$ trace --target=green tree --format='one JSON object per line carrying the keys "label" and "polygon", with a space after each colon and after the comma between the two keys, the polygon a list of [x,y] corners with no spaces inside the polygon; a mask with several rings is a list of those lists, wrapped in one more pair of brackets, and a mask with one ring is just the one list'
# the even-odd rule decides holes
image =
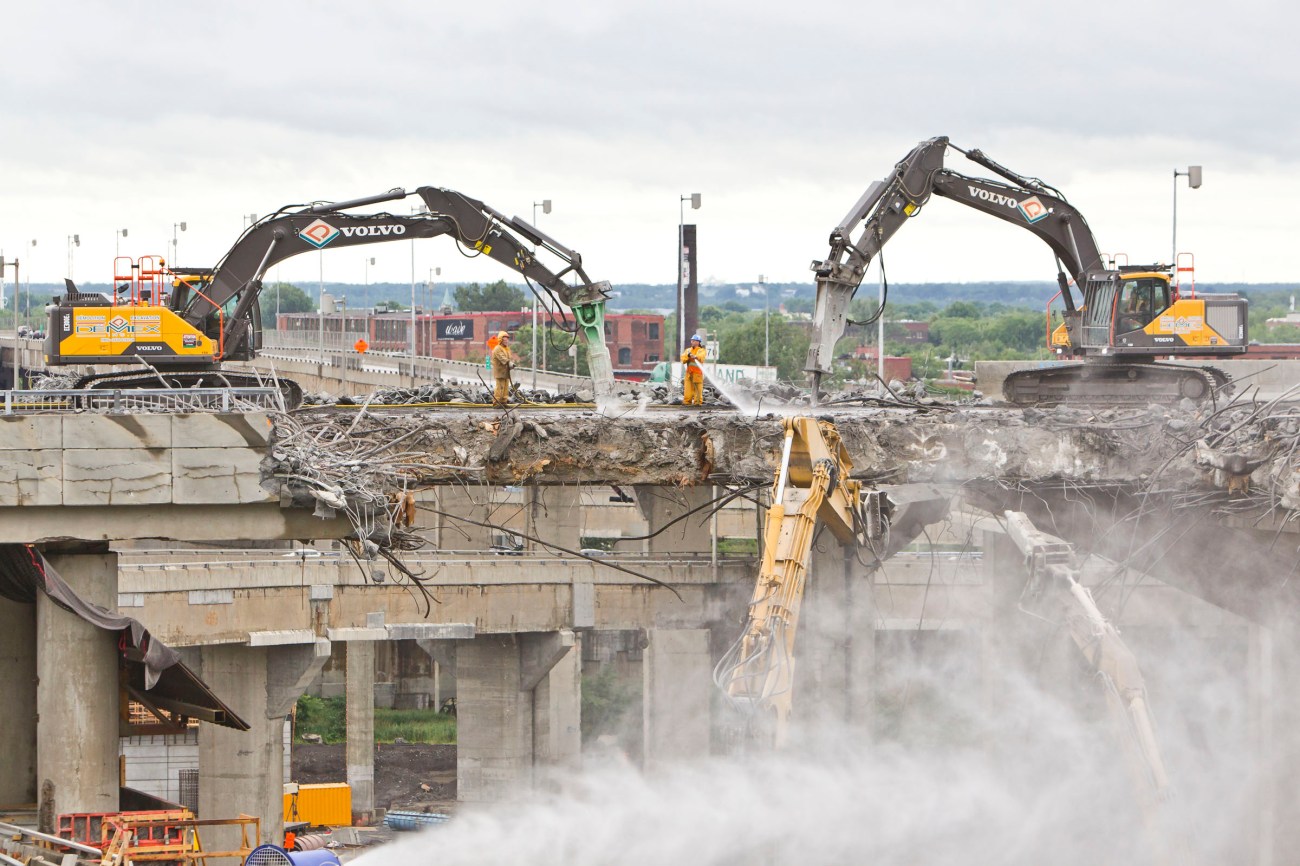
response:
{"label": "green tree", "polygon": [[972,302],[964,301],[955,301],[947,306],[943,311],[943,317],[951,318],[977,319],[981,317],[981,311],[980,306]]}
{"label": "green tree", "polygon": [[301,289],[289,283],[280,282],[265,286],[259,298],[262,326],[266,329],[275,329],[277,309],[281,313],[292,313],[311,312],[317,309],[316,301]]}
{"label": "green tree", "polygon": [[521,309],[525,303],[525,296],[522,290],[508,285],[503,279],[485,286],[475,283],[459,286],[453,291],[459,310],[467,312],[500,311],[512,311]]}
{"label": "green tree", "polygon": [[983,336],[979,321],[973,318],[944,316],[933,321],[930,328],[931,340],[939,345],[955,350],[959,347],[967,350],[982,340]]}
{"label": "green tree", "polygon": [[1044,345],[1046,340],[1046,323],[1042,314],[1013,310],[986,321],[984,333],[989,340],[1000,344],[1006,348],[1026,352],[1031,352]]}
{"label": "green tree", "polygon": [[779,314],[770,315],[770,340],[767,336],[763,312],[729,318],[718,327],[722,364],[763,365],[765,343],[767,343],[770,363],[777,368],[779,378],[790,380],[802,378],[802,369],[805,362],[810,341],[807,332],[792,324]]}

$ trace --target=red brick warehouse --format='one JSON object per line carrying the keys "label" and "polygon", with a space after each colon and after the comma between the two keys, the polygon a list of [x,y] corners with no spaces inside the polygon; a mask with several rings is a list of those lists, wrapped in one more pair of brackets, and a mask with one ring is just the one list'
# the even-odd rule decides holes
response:
{"label": "red brick warehouse", "polygon": [[[479,360],[484,357],[487,338],[502,330],[512,333],[532,322],[530,311],[416,314],[416,352],[418,356],[462,360]],[[651,314],[612,314],[606,316],[604,335],[616,370],[646,370],[663,360],[663,316]],[[327,344],[352,345],[356,339],[364,337],[371,351],[407,352],[410,348],[411,317],[409,312],[376,312],[365,309],[357,311],[347,310],[346,334],[342,336],[343,314],[336,313],[323,317]],[[292,313],[278,316],[277,331],[288,336],[296,335],[313,342],[321,330],[321,319],[316,313]],[[522,356],[528,353],[530,346],[516,346],[515,351]]]}

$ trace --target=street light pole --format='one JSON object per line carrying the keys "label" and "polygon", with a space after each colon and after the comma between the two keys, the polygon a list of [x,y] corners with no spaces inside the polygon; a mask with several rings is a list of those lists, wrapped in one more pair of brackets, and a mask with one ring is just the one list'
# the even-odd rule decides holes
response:
{"label": "street light pole", "polygon": [[1192,165],[1185,171],[1173,170],[1173,198],[1172,239],[1172,265],[1177,268],[1177,191],[1178,187],[1177,180],[1180,176],[1187,176],[1190,189],[1198,189],[1202,182],[1202,166]]}
{"label": "street light pole", "polygon": [[[411,245],[410,298],[410,347],[411,381],[414,388],[416,379],[415,361],[416,355],[416,251],[415,238],[412,236]],[[429,213],[427,205],[412,206],[412,214]]]}
{"label": "street light pole", "polygon": [[677,303],[678,307],[677,336],[677,346],[676,351],[679,356],[687,344],[685,330],[684,279],[685,254],[684,247],[684,203],[690,200],[692,209],[700,209],[702,198],[700,193],[679,196],[679,226],[677,250]]}
{"label": "street light pole", "polygon": [[67,275],[70,280],[74,277],[74,264],[75,260],[74,253],[74,249],[80,246],[80,241],[79,234],[72,234],[67,237]]}
{"label": "street light pole", "polygon": [[115,256],[120,256],[120,239],[128,236],[128,229],[124,228],[117,231],[115,235]]}
{"label": "street light pole", "polygon": [[770,307],[768,291],[764,279],[764,275],[759,275],[759,285],[763,289],[765,301],[765,332],[764,367],[770,366],[769,356],[770,334]]}
{"label": "street light pole", "polygon": [[178,265],[178,230],[184,233],[187,229],[187,225],[186,221],[181,221],[173,224],[173,240],[172,263],[172,269],[175,270]]}
{"label": "street light pole", "polygon": [[18,302],[20,264],[17,258],[10,262],[4,262],[3,253],[0,253],[0,295],[3,295],[3,284],[4,270],[7,265],[11,265],[14,270],[14,301],[13,305],[14,317],[14,330],[13,373],[12,388],[16,390],[20,387],[20,366],[19,356],[20,348]]}
{"label": "street light pole", "polygon": [[34,257],[34,251],[38,241],[34,239],[30,241],[31,252],[29,258],[29,272],[27,278],[25,297],[25,301],[27,308],[24,313],[24,322],[30,317],[30,295],[31,291],[30,286],[30,272],[31,258]]}
{"label": "street light pole", "polygon": [[[532,342],[531,349],[532,383],[531,387],[535,390],[537,386],[538,338],[538,294],[534,291],[532,315]],[[533,203],[533,225],[537,225],[537,210],[540,205],[544,214],[550,214],[552,209],[552,202],[549,198],[542,201]],[[534,245],[534,255],[536,252],[536,245]]]}

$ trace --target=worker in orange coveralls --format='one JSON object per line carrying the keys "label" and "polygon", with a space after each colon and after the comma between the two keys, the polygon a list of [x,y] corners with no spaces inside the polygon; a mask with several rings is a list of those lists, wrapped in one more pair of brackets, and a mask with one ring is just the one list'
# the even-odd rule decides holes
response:
{"label": "worker in orange coveralls", "polygon": [[703,364],[706,358],[706,351],[702,344],[702,339],[697,333],[690,338],[691,345],[682,353],[681,360],[683,366],[683,405],[703,405]]}
{"label": "worker in orange coveralls", "polygon": [[510,338],[508,332],[502,331],[497,334],[497,345],[491,350],[491,366],[494,379],[494,405],[504,406],[509,402],[512,366],[520,360],[509,347]]}

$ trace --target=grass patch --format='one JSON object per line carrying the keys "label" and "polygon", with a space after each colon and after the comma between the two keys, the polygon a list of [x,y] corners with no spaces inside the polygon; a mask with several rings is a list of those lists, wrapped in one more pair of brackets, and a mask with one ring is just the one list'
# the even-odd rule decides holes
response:
{"label": "grass patch", "polygon": [[[456,717],[431,710],[404,710],[376,708],[374,720],[375,742],[391,743],[399,737],[410,743],[451,744],[456,743]],[[341,743],[346,741],[346,706],[344,697],[324,698],[305,695],[298,700],[294,742],[302,743],[304,735],[311,734],[319,735],[324,743]]]}
{"label": "grass patch", "polygon": [[377,742],[389,743],[400,737],[410,743],[456,744],[456,717],[431,710],[403,710],[375,708],[375,738]]}
{"label": "grass patch", "polygon": [[756,538],[736,537],[719,537],[718,542],[718,553],[722,556],[754,556],[758,554],[758,542]]}

